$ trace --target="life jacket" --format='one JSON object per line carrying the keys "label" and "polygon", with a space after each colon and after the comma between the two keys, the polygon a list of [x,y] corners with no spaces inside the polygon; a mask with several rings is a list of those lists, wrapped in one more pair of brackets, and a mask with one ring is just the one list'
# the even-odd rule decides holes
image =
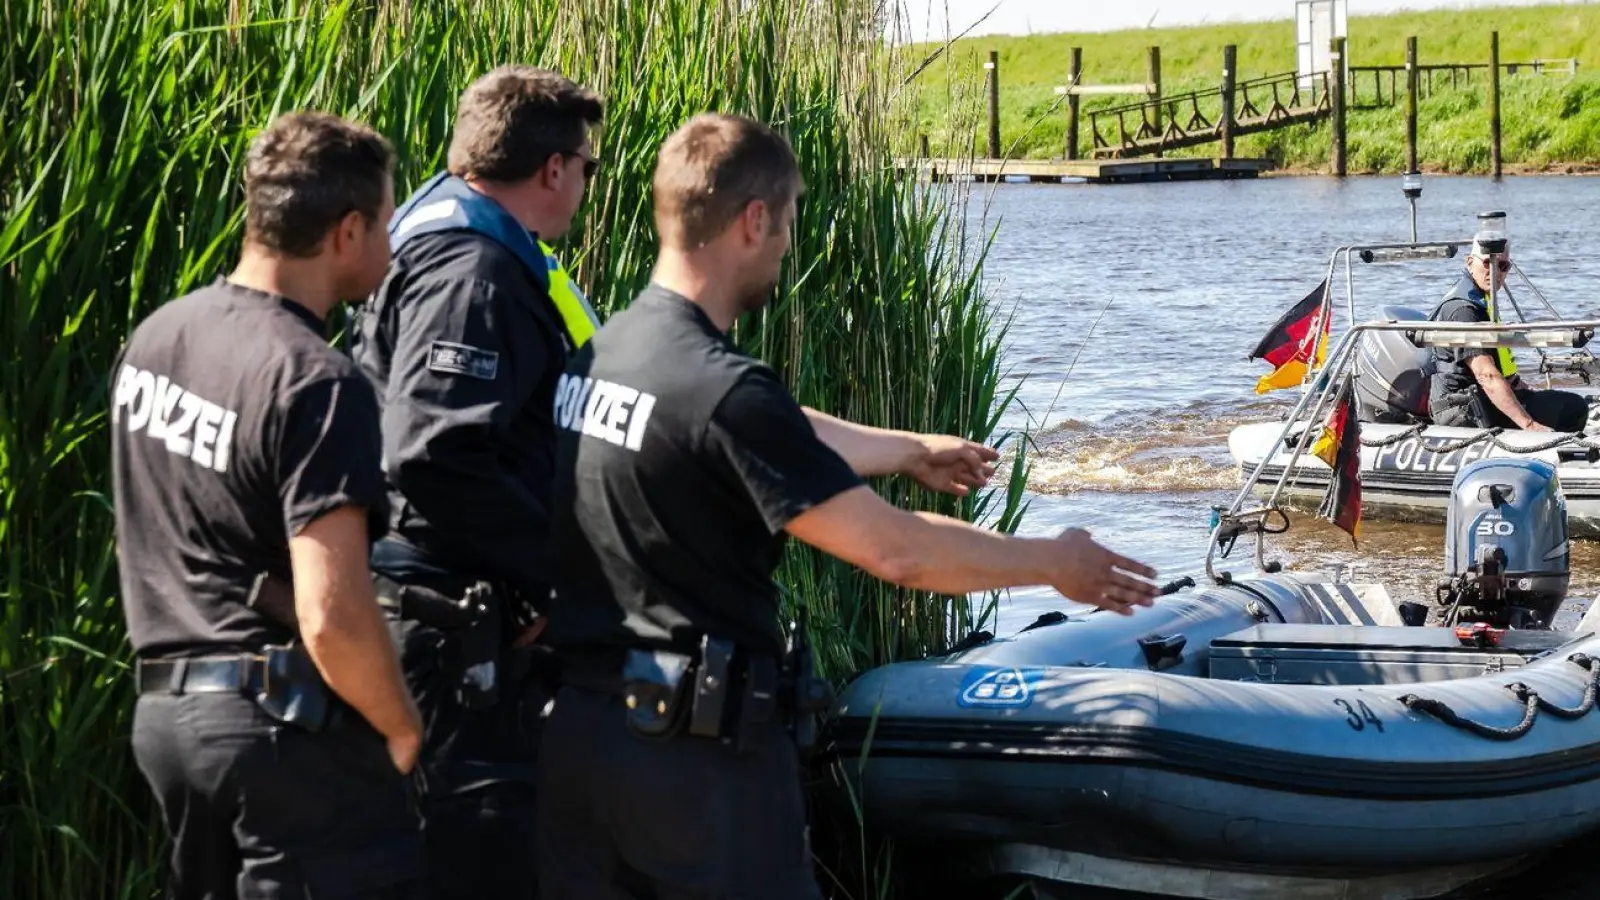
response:
{"label": "life jacket", "polygon": [[[1502,374],[1505,378],[1509,379],[1518,374],[1512,351],[1509,347],[1499,347],[1497,351],[1499,366]],[[1501,321],[1497,313],[1496,306],[1492,297],[1485,294],[1485,306],[1492,322],[1500,323]]]}
{"label": "life jacket", "polygon": [[[1484,309],[1492,322],[1501,324],[1496,306],[1489,294],[1477,286],[1470,276],[1465,276],[1457,286],[1467,285],[1467,290],[1459,292],[1454,288],[1434,309],[1428,318],[1435,319],[1444,306],[1452,301],[1463,300]],[[1503,377],[1510,379],[1518,373],[1511,347],[1498,347],[1497,352],[1498,366]]]}
{"label": "life jacket", "polygon": [[571,349],[576,350],[590,338],[598,326],[598,320],[581,292],[547,246],[539,241],[494,200],[474,190],[464,180],[442,171],[423,185],[395,212],[389,229],[391,253],[397,254],[409,241],[422,235],[455,230],[467,230],[491,239],[507,249],[524,265],[533,279],[551,298],[562,319]]}
{"label": "life jacket", "polygon": [[575,349],[582,346],[592,336],[599,325],[599,319],[576,282],[563,267],[552,249],[542,241],[537,243],[546,260],[549,284],[549,294],[561,315]]}

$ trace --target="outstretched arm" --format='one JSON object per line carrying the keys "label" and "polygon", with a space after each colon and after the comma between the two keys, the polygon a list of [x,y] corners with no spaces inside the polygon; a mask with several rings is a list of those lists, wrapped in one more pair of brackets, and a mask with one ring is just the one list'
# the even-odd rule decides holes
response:
{"label": "outstretched arm", "polygon": [[803,542],[861,568],[879,578],[909,588],[952,594],[1009,587],[1050,585],[1067,598],[1126,615],[1136,606],[1150,606],[1156,593],[1154,569],[1101,547],[1083,529],[1067,529],[1055,538],[1021,538],[990,531],[942,515],[900,511],[863,486],[839,494],[797,516],[786,525],[787,532]]}
{"label": "outstretched arm", "polygon": [[923,434],[865,426],[835,417],[805,406],[803,412],[820,440],[848,463],[853,471],[864,477],[892,474],[907,474],[929,489],[964,497],[973,488],[983,487],[994,473],[999,454],[992,448],[951,435]]}
{"label": "outstretched arm", "polygon": [[819,440],[783,386],[769,372],[757,371],[746,376],[722,399],[707,430],[707,449],[725,462],[729,480],[745,489],[773,535],[781,531],[885,580],[910,588],[953,593],[1026,585],[1052,585],[1069,598],[1124,613],[1152,601],[1157,588],[1147,580],[1156,574],[1149,567],[1106,550],[1079,529],[1069,529],[1054,539],[1020,538],[986,530],[953,518],[898,509],[873,493],[842,455]]}

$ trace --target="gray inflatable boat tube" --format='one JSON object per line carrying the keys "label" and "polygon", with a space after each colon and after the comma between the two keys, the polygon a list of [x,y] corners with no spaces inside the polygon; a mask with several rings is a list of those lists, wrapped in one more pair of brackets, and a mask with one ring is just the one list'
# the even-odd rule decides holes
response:
{"label": "gray inflatable boat tube", "polygon": [[943,657],[882,667],[861,675],[839,695],[830,725],[831,745],[868,828],[893,835],[898,842],[963,846],[1022,844],[1119,857],[1201,861],[1288,871],[1368,869],[1450,864],[1528,853],[1600,826],[1600,713],[1593,712],[1600,640],[1591,634],[1546,634],[1550,647],[1500,672],[1416,683],[1290,684],[1209,678],[1211,642],[1264,624],[1332,625],[1329,635],[1352,632],[1332,617],[1321,587],[1284,574],[1165,597],[1128,618],[1094,611]]}

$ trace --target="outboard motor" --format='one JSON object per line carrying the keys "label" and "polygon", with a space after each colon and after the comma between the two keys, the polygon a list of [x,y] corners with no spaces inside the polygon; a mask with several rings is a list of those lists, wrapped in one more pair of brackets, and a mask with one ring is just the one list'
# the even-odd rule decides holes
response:
{"label": "outboard motor", "polygon": [[[1361,336],[1355,363],[1355,394],[1360,421],[1405,424],[1427,421],[1429,417],[1429,388],[1435,365],[1431,350],[1415,346],[1402,331],[1369,331]],[[1385,306],[1380,311],[1382,318],[1391,321],[1422,321],[1427,319],[1427,313],[1403,306]]]}
{"label": "outboard motor", "polygon": [[1566,595],[1571,571],[1566,506],[1554,465],[1528,458],[1487,458],[1464,466],[1454,479],[1447,515],[1446,581],[1438,587],[1438,602],[1446,608],[1443,625],[1454,626],[1462,622],[1477,622],[1500,628],[1548,628]]}

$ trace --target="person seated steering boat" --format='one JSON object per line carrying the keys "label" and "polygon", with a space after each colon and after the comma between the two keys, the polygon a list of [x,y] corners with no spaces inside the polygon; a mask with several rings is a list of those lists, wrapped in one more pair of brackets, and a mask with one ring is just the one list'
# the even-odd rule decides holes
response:
{"label": "person seated steering boat", "polygon": [[[1563,390],[1532,390],[1519,378],[1510,348],[1439,348],[1432,349],[1437,372],[1430,383],[1429,410],[1433,423],[1444,426],[1514,428],[1531,431],[1579,432],[1586,427],[1588,404],[1584,396]],[[1432,321],[1471,323],[1501,322],[1488,294],[1491,276],[1498,295],[1511,265],[1509,251],[1496,260],[1475,240],[1466,262],[1466,271],[1428,318]]]}

